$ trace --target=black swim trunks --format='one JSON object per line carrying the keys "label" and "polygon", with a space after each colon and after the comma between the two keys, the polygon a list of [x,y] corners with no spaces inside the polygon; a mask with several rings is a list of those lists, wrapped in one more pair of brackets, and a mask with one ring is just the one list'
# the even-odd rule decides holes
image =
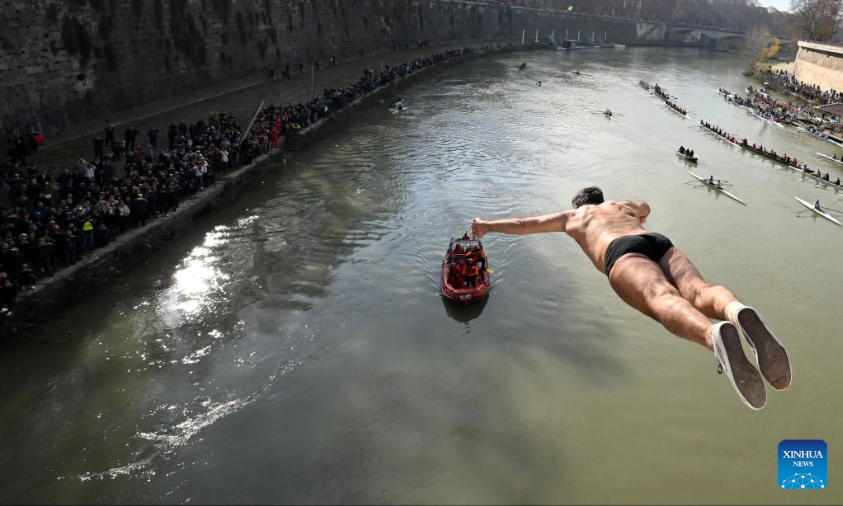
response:
{"label": "black swim trunks", "polygon": [[662,234],[654,233],[646,233],[648,234],[632,235],[619,237],[612,241],[606,251],[605,266],[605,273],[608,276],[614,264],[623,256],[629,253],[639,253],[649,258],[657,263],[673,246],[672,242]]}

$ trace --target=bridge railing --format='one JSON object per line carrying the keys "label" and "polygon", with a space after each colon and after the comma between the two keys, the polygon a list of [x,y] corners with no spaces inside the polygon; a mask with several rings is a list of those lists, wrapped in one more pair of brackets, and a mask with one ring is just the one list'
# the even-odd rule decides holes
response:
{"label": "bridge railing", "polygon": [[509,2],[505,2],[489,0],[439,0],[446,3],[454,3],[470,5],[478,5],[523,11],[552,13],[563,17],[584,18],[630,22],[643,22],[661,24],[673,27],[700,30],[716,31],[738,35],[746,35],[744,31],[721,27],[675,23],[669,23],[653,19],[624,17],[590,13],[571,12],[564,8],[560,9],[540,7],[533,7],[514,5]]}

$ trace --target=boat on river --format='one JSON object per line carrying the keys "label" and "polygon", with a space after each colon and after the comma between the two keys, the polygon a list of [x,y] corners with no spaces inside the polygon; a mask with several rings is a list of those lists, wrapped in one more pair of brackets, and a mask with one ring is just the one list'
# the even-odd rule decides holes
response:
{"label": "boat on river", "polygon": [[[734,137],[723,131],[719,132],[715,130],[717,127],[713,125],[706,125],[702,119],[700,124],[708,130],[734,145],[768,159],[779,163],[810,177],[824,184],[837,188],[843,187],[843,185],[839,185],[834,181],[825,178],[825,175],[821,175],[816,171],[808,168],[806,164],[798,164],[797,160],[789,157],[780,156],[773,151],[766,150],[762,147],[756,147],[744,142],[739,143],[734,140]],[[820,153],[816,154],[826,157]]]}
{"label": "boat on river", "polygon": [[842,159],[838,159],[832,156],[829,156],[819,152],[815,153],[821,157],[825,159],[833,162],[840,165],[843,165],[843,157],[840,158]]}
{"label": "boat on river", "polygon": [[490,280],[488,266],[484,264],[480,271],[475,286],[468,286],[463,277],[456,274],[458,266],[467,264],[466,252],[478,248],[480,252],[484,251],[481,241],[475,238],[468,239],[464,236],[460,238],[452,238],[442,260],[441,279],[441,293],[446,298],[460,303],[467,304],[478,301],[487,296],[490,289]]}
{"label": "boat on river", "polygon": [[838,225],[839,226],[843,226],[843,224],[825,211],[815,208],[813,204],[806,201],[798,197],[795,197],[796,200],[816,214]]}
{"label": "boat on river", "polygon": [[688,173],[696,179],[707,187],[713,189],[742,204],[746,206],[746,202],[736,196],[728,191],[713,184],[710,183],[709,179],[698,175],[694,173],[689,171]]}
{"label": "boat on river", "polygon": [[696,156],[690,156],[677,150],[676,152],[677,156],[678,156],[686,160],[687,162],[696,164],[698,162],[699,158]]}

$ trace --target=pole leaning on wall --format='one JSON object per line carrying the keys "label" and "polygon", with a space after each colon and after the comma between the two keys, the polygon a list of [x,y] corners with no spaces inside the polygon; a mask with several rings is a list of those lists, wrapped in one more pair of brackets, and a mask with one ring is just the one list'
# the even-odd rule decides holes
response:
{"label": "pole leaning on wall", "polygon": [[238,145],[243,143],[259,113],[262,111],[265,101],[262,100],[259,105],[253,117],[242,134]]}

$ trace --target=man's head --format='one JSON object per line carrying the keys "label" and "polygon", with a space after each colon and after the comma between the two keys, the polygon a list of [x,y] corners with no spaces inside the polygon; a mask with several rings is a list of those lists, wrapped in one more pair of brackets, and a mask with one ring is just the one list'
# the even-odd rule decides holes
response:
{"label": "man's head", "polygon": [[599,187],[593,186],[592,187],[588,187],[581,190],[573,197],[572,204],[575,209],[585,205],[598,205],[604,203],[604,198],[602,190]]}

